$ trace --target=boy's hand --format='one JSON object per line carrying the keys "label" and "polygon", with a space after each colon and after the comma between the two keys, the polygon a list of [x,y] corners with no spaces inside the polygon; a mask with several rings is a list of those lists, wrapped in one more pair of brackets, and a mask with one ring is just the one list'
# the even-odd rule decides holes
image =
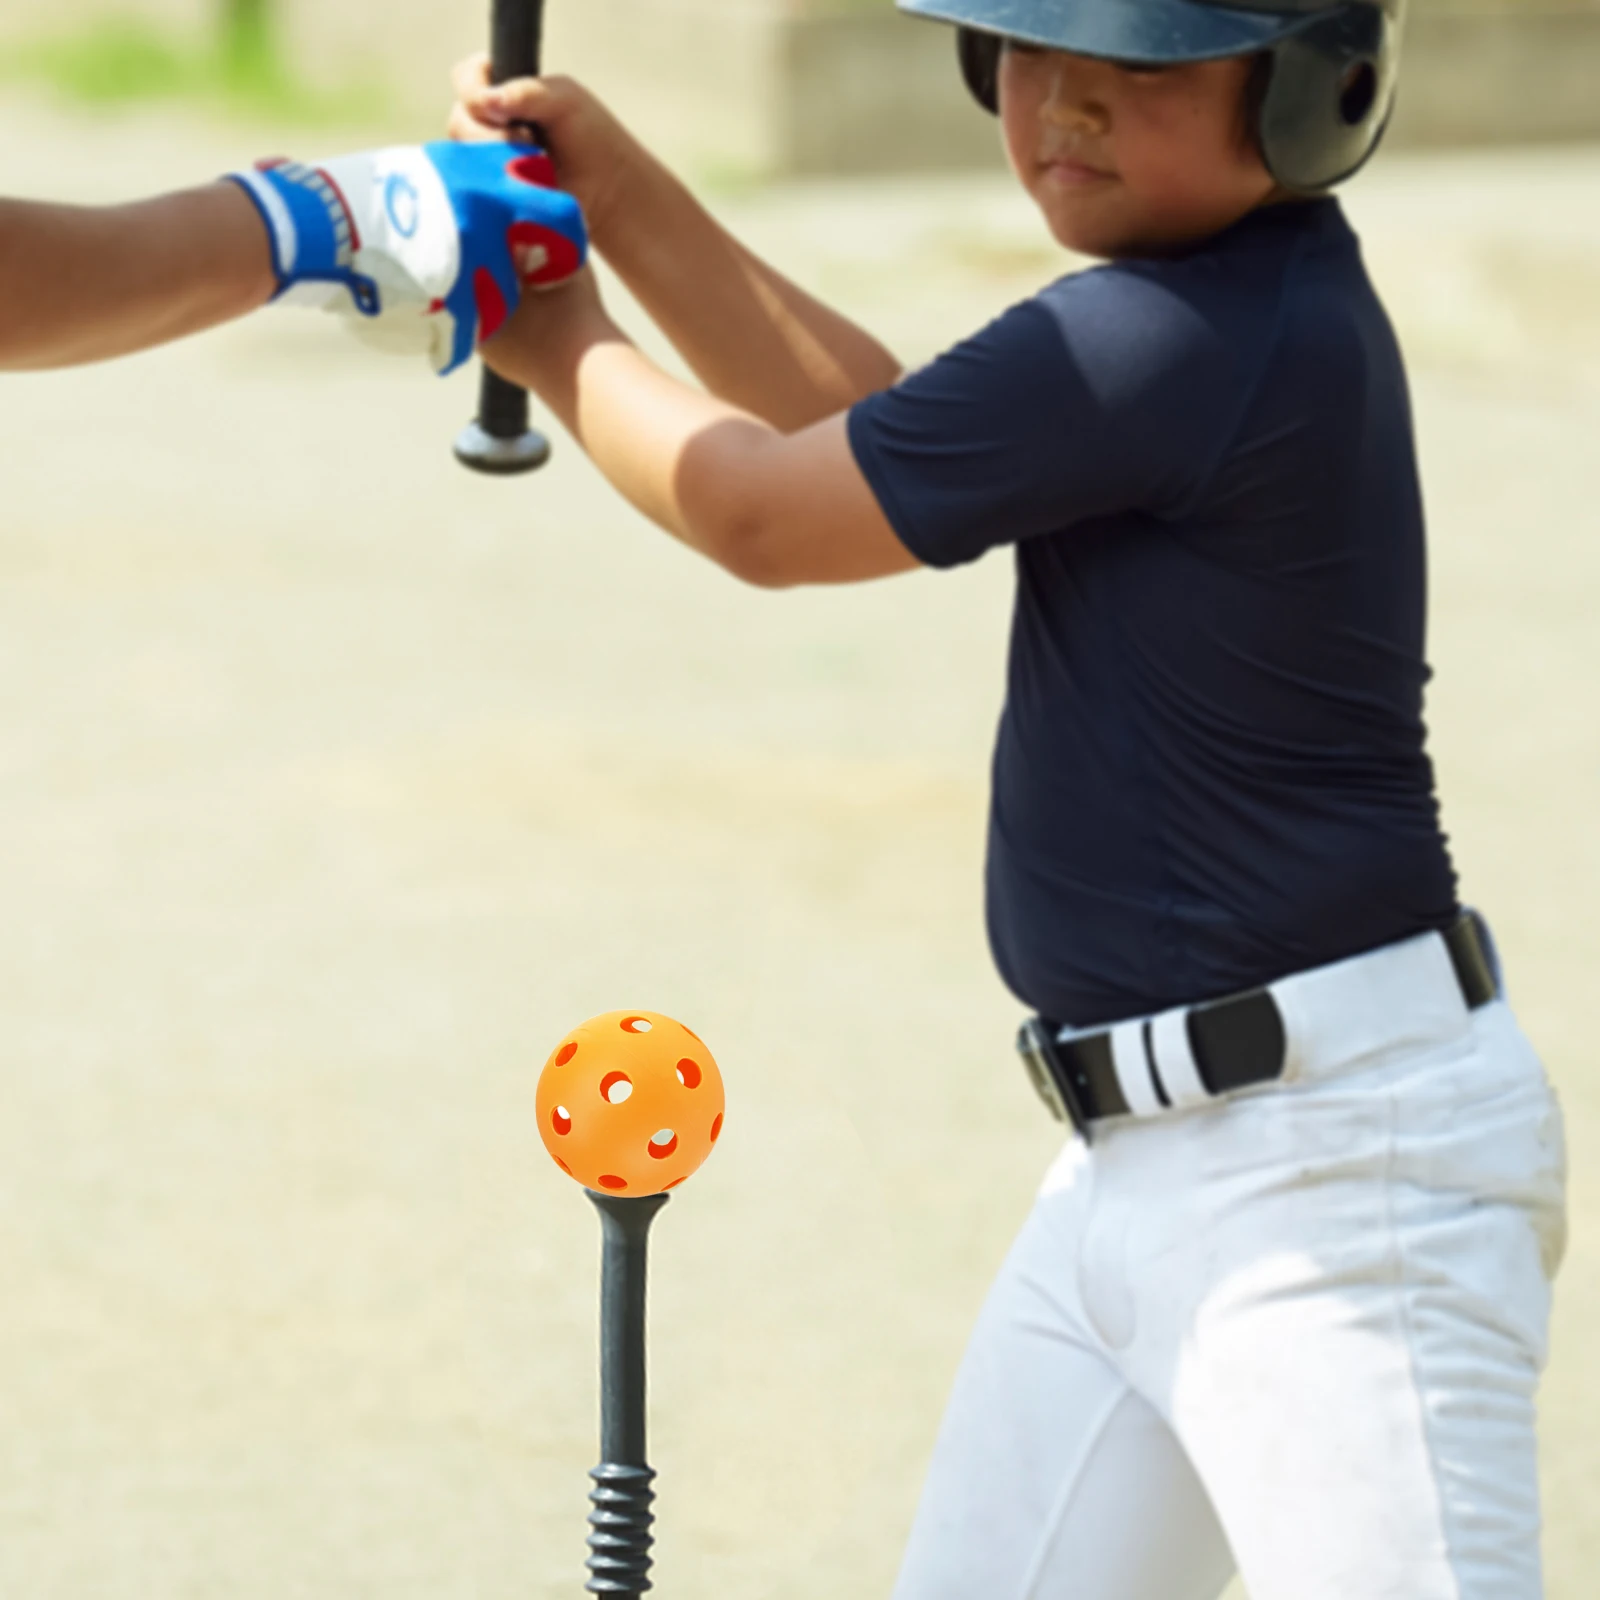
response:
{"label": "boy's hand", "polygon": [[280,297],[337,311],[357,312],[358,331],[387,348],[423,348],[440,374],[454,370],[515,311],[525,285],[544,287],[562,281],[583,266],[588,238],[578,201],[558,189],[551,159],[536,148],[436,143],[348,155],[312,167],[278,160],[230,176],[251,196],[267,225]]}
{"label": "boy's hand", "polygon": [[456,99],[447,127],[451,138],[466,143],[514,138],[532,126],[552,157],[562,188],[579,200],[597,246],[617,207],[619,191],[640,147],[625,128],[593,94],[569,77],[517,78],[492,87],[488,56],[478,54],[459,63],[451,76]]}
{"label": "boy's hand", "polygon": [[563,282],[561,293],[526,297],[514,318],[509,321],[501,334],[483,347],[483,359],[491,369],[526,388],[530,374],[537,372],[541,385],[553,378],[559,382],[569,379],[584,350],[595,341],[622,335],[611,320],[603,302],[592,264]]}

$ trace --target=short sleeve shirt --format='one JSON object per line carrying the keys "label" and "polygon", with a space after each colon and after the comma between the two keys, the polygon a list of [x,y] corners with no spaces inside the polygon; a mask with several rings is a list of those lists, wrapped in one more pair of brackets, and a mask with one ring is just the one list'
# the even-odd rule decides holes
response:
{"label": "short sleeve shirt", "polygon": [[854,456],[897,535],[923,564],[947,568],[1014,545],[1017,581],[1006,699],[995,752],[986,880],[990,945],[1011,989],[1046,1017],[1085,1026],[1226,994],[1447,923],[1456,911],[1455,880],[1440,827],[1423,727],[1425,580],[1423,521],[1403,360],[1338,204],[1326,199],[1264,208],[1181,257],[1119,262],[1065,278],[849,414]]}

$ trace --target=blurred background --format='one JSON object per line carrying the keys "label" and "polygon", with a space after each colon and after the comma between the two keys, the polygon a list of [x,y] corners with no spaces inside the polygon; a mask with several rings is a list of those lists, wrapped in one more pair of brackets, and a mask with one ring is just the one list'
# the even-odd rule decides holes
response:
{"label": "blurred background", "polygon": [[[674,1012],[710,1042],[729,1082],[730,1120],[716,1155],[655,1228],[651,1453],[661,1472],[658,1591],[763,1600],[887,1595],[949,1379],[980,1297],[1057,1142],[1009,1052],[1018,1008],[992,975],[979,926],[985,768],[1002,686],[1008,562],[824,594],[745,592],[638,521],[563,440],[543,475],[506,483],[468,478],[448,455],[475,386],[384,363],[307,314],[283,311],[115,367],[0,381],[0,1591],[39,1600],[541,1597],[579,1592],[594,1426],[597,1231],[587,1203],[545,1158],[531,1118],[537,1069],[570,1025],[620,1005]],[[1574,3],[1416,4],[1395,137],[1346,199],[1409,355],[1432,533],[1433,746],[1464,891],[1496,924],[1517,1005],[1565,1100],[1573,1155],[1573,1242],[1560,1284],[1542,1433],[1552,1597],[1588,1597],[1600,1556],[1600,1384],[1586,1360],[1599,1320],[1600,1053],[1585,1008],[1597,952],[1600,600],[1600,8]],[[962,100],[948,35],[871,5],[718,0],[550,0],[548,63],[583,75],[677,162],[736,230],[917,362],[1069,267],[1000,170],[992,125]],[[486,6],[443,0],[57,0],[0,14],[0,193],[101,201],[200,180],[266,153],[314,154],[439,127],[449,62],[486,38]]]}
{"label": "blurred background", "polygon": [[[676,159],[721,179],[996,166],[991,125],[952,87],[950,30],[934,25],[907,26],[888,0],[585,0],[547,8],[548,59],[575,73],[603,78],[610,98]],[[376,122],[391,116],[411,127],[438,114],[440,64],[484,45],[485,0],[54,0],[47,6],[10,7],[0,19],[0,63],[102,103],[161,96],[253,107],[269,114]],[[1600,138],[1600,97],[1594,90],[1595,61],[1600,54],[1600,5],[1594,0],[1410,0],[1403,90],[1389,142],[1394,149]]]}

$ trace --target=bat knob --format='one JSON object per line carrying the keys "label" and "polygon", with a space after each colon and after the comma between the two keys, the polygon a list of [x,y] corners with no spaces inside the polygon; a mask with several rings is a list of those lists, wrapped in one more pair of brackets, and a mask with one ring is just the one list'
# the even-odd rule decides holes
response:
{"label": "bat knob", "polygon": [[454,442],[454,453],[459,462],[470,469],[487,475],[506,476],[523,474],[541,468],[550,457],[551,447],[548,438],[531,428],[510,437],[500,437],[490,432],[476,419],[461,431]]}

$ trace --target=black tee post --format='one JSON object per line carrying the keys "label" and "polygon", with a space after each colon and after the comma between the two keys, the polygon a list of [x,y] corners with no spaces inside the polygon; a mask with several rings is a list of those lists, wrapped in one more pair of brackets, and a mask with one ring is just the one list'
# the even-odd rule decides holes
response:
{"label": "black tee post", "polygon": [[586,1189],[601,1218],[603,1236],[600,1341],[601,1462],[590,1474],[592,1481],[587,1591],[634,1600],[652,1587],[649,1578],[654,1470],[646,1462],[646,1294],[648,1233],[655,1216],[670,1197],[664,1193],[630,1199]]}

